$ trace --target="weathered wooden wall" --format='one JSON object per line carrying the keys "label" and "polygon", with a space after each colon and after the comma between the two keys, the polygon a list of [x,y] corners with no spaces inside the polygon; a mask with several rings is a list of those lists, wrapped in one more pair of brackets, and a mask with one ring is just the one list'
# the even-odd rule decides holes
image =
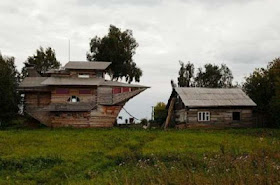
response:
{"label": "weathered wooden wall", "polygon": [[[175,120],[178,125],[183,124],[184,124],[188,127],[252,127],[254,124],[254,117],[252,112],[252,108],[241,108],[237,109],[229,108],[213,109],[209,108],[207,109],[191,109],[187,110],[183,109],[175,111]],[[198,121],[198,112],[210,112],[210,121]],[[232,116],[233,112],[240,112],[241,121],[237,121],[233,120]]]}
{"label": "weathered wooden wall", "polygon": [[51,96],[50,92],[27,92],[29,93],[25,93],[24,102],[26,107],[43,107],[49,104],[50,102]]}
{"label": "weathered wooden wall", "polygon": [[97,94],[97,103],[102,104],[112,104],[113,102],[113,100],[112,87],[98,87]]}
{"label": "weathered wooden wall", "polygon": [[[96,88],[67,88],[62,87],[58,88],[54,88],[51,92],[51,103],[67,103],[68,98],[72,96],[76,96],[79,97],[81,103],[82,102],[88,103],[92,102],[96,102],[97,100],[97,92]],[[55,91],[58,89],[68,89],[69,91],[69,93],[67,94],[59,94]],[[80,94],[79,91],[83,89],[88,89],[92,92],[89,94]]]}
{"label": "weathered wooden wall", "polygon": [[115,122],[117,117],[119,113],[122,108],[122,106],[103,106],[99,105],[98,107],[90,112],[63,112],[51,113],[51,123],[52,127],[74,127],[78,128],[91,127],[112,127]]}

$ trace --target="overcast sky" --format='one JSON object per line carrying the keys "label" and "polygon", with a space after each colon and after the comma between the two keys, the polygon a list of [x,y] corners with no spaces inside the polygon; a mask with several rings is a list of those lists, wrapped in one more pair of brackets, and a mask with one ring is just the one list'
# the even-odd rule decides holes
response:
{"label": "overcast sky", "polygon": [[126,104],[126,109],[138,118],[151,117],[151,106],[160,101],[167,102],[171,91],[170,79],[176,79],[179,67],[178,60],[194,62],[195,67],[201,67],[204,63],[227,64],[231,69],[236,81],[240,82],[244,81],[244,77],[258,67],[265,67],[267,63],[280,55],[280,0],[274,0],[105,0],[31,0],[27,1],[19,0],[0,0],[0,50],[2,54],[15,57],[17,66],[20,70],[28,56],[33,55],[39,46],[54,48],[59,61],[64,65],[68,60],[68,39],[71,39],[71,60],[86,61],[86,53],[89,49],[89,40],[96,35],[103,36],[108,32],[109,25],[112,24],[124,30],[131,29],[139,45],[134,60],[144,73],[140,83],[152,87],[143,93],[137,96]]}

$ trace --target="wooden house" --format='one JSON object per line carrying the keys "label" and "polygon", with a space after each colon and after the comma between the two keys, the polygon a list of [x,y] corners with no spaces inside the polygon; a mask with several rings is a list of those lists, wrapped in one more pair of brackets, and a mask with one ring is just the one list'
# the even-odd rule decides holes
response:
{"label": "wooden house", "polygon": [[61,70],[51,70],[41,76],[32,68],[28,68],[28,76],[23,80],[19,86],[19,90],[24,96],[24,108],[25,112],[35,119],[48,126],[53,127],[65,127],[69,126],[76,127],[112,127],[116,121],[117,116],[127,101],[148,88],[144,86],[105,80],[104,76],[106,68],[110,65],[110,62],[68,62]]}
{"label": "wooden house", "polygon": [[167,126],[172,120],[176,123],[176,127],[249,127],[253,125],[254,121],[253,113],[253,109],[256,105],[241,89],[237,88],[204,88],[174,87],[167,105],[168,111],[168,115],[167,120],[165,124]]}

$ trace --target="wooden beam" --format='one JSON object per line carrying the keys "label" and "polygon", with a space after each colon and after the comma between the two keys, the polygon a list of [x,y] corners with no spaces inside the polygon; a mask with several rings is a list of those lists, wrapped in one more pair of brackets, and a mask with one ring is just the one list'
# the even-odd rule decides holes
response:
{"label": "wooden beam", "polygon": [[176,98],[172,98],[168,109],[168,115],[165,122],[164,127],[164,129],[167,129],[168,125],[169,126],[173,112],[175,102]]}

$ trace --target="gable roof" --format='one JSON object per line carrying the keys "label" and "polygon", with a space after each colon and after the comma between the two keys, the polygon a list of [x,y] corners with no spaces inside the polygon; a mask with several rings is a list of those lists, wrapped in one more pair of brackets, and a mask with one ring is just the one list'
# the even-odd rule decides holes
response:
{"label": "gable roof", "polygon": [[99,61],[87,62],[75,61],[71,61],[67,63],[64,67],[66,69],[91,69],[100,70],[104,70],[112,63],[110,62],[105,62]]}
{"label": "gable roof", "polygon": [[256,106],[256,104],[239,88],[193,88],[185,87],[187,88],[176,87],[175,90],[182,100],[185,106],[188,107],[209,107],[230,106]]}

